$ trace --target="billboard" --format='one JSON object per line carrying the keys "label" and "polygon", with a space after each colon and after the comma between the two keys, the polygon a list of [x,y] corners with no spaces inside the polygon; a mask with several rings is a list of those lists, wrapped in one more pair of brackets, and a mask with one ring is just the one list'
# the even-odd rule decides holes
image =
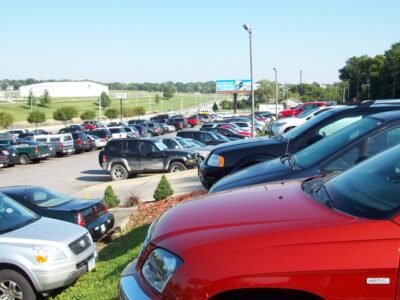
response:
{"label": "billboard", "polygon": [[244,80],[217,80],[216,83],[216,92],[219,93],[251,93],[251,80],[246,79]]}

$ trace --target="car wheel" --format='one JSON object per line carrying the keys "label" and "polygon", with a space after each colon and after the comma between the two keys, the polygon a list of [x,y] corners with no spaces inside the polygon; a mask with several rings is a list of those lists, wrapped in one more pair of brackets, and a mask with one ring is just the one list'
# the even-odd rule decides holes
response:
{"label": "car wheel", "polygon": [[115,164],[111,169],[110,174],[113,181],[123,180],[128,178],[128,172],[124,166],[120,164]]}
{"label": "car wheel", "polygon": [[0,299],[36,299],[36,295],[31,285],[25,277],[16,271],[6,269],[1,271],[0,272]]}
{"label": "car wheel", "polygon": [[30,161],[29,156],[25,154],[21,154],[19,158],[20,158],[20,164],[22,165],[26,165],[30,163]]}
{"label": "car wheel", "polygon": [[184,171],[188,169],[186,167],[183,163],[179,162],[174,162],[170,164],[168,171],[169,172],[171,173]]}

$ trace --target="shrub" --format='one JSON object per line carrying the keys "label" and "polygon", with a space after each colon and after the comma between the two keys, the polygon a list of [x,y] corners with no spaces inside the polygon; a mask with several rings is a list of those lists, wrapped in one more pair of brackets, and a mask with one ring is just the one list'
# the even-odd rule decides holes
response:
{"label": "shrub", "polygon": [[136,194],[131,194],[127,200],[127,205],[131,207],[137,206],[140,202],[140,197]]}
{"label": "shrub", "polygon": [[13,124],[14,120],[14,119],[13,115],[7,112],[0,112],[0,128],[4,128],[5,129],[12,124]]}
{"label": "shrub", "polygon": [[117,118],[119,115],[119,110],[112,108],[110,108],[105,111],[105,116],[106,116],[111,119]]}
{"label": "shrub", "polygon": [[109,185],[106,189],[104,195],[103,199],[108,206],[109,207],[111,208],[116,206],[119,205],[120,201],[118,197],[115,194],[112,188],[113,187]]}
{"label": "shrub", "polygon": [[80,120],[91,120],[96,118],[96,112],[92,110],[88,110],[81,114],[80,118],[82,119]]}
{"label": "shrub", "polygon": [[66,126],[67,121],[71,121],[74,117],[78,115],[78,112],[76,108],[72,106],[65,106],[67,107],[62,107],[53,112],[53,118],[58,121],[62,121]]}
{"label": "shrub", "polygon": [[153,195],[153,197],[156,201],[164,199],[172,195],[173,195],[174,192],[169,182],[165,176],[166,175],[162,175],[161,179]]}
{"label": "shrub", "polygon": [[227,100],[224,100],[220,102],[221,109],[226,110],[228,110],[232,109],[233,105],[233,103],[232,102]]}

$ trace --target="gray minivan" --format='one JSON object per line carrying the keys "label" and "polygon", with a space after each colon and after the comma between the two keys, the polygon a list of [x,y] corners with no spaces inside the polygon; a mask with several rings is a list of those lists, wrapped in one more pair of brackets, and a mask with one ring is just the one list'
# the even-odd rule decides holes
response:
{"label": "gray minivan", "polygon": [[47,144],[52,144],[56,149],[56,154],[59,155],[71,154],[75,152],[74,144],[73,139],[71,133],[60,133],[60,134],[38,135],[33,135],[31,138],[32,140],[40,142]]}
{"label": "gray minivan", "polygon": [[71,223],[38,216],[0,192],[0,299],[36,299],[39,293],[45,295],[52,290],[67,286],[74,282],[80,275],[95,268],[96,248],[89,233],[86,228]]}

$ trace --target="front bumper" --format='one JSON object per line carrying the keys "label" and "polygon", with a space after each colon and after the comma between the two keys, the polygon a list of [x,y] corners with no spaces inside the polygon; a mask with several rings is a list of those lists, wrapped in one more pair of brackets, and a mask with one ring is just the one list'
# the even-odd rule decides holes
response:
{"label": "front bumper", "polygon": [[213,184],[217,182],[218,180],[227,175],[230,173],[230,169],[226,168],[216,167],[207,165],[203,162],[201,162],[198,167],[198,175],[202,184],[203,185],[205,189],[209,190]]}
{"label": "front bumper", "polygon": [[[139,278],[139,274],[135,271],[133,273],[125,276],[122,276],[119,283],[119,299],[124,300],[144,300],[161,299],[159,295],[145,286],[143,282],[141,282]],[[136,267],[137,260],[135,260],[126,267],[123,273],[125,273],[127,269],[131,270],[135,270],[135,265]]]}

